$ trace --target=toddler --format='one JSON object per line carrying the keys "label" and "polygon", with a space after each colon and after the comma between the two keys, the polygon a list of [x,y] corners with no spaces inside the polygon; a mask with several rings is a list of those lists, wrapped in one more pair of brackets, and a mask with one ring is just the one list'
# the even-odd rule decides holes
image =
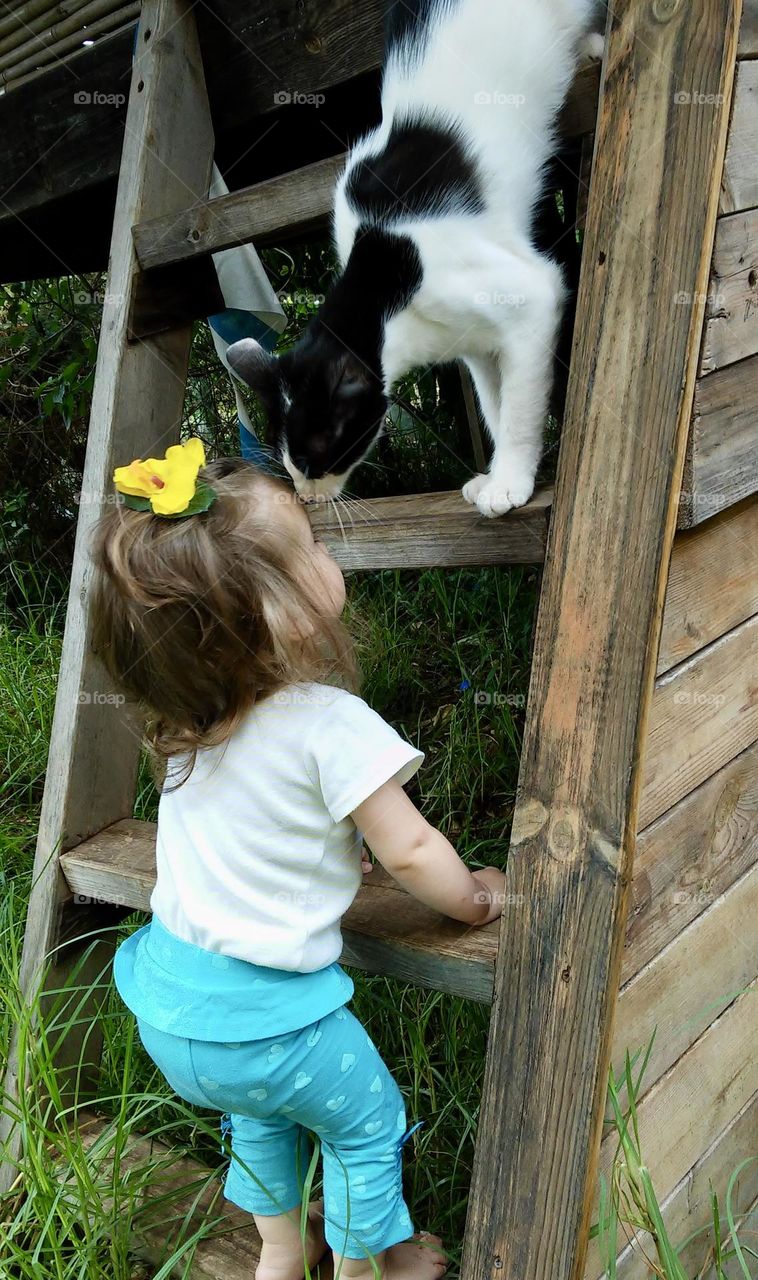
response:
{"label": "toddler", "polygon": [[[341,570],[314,536],[305,508],[285,484],[238,458],[206,464],[199,440],[152,458],[115,471],[116,486],[125,496],[100,519],[95,542],[95,649],[120,684],[148,713],[147,739],[166,767],[157,820],[157,880],[150,900],[152,919],[119,947],[114,964],[115,985],[135,1016],[143,1045],[177,1094],[191,1104],[226,1114],[233,1156],[225,1184],[226,1198],[253,1214],[263,1243],[256,1280],[299,1280],[329,1249],[344,1280],[436,1280],[446,1268],[439,1238],[415,1230],[402,1189],[402,1145],[409,1132],[401,1092],[365,1030],[347,1006],[355,987],[341,965],[340,921],[361,885],[363,840],[398,883],[427,905],[473,927],[498,917],[505,877],[493,867],[471,874],[444,836],[427,823],[402,789],[424,757],[354,693],[356,663],[341,617],[346,595]],[[310,1162],[309,1132],[318,1135],[323,1156],[324,1203],[310,1205],[304,1239],[299,1228],[304,1179]]]}

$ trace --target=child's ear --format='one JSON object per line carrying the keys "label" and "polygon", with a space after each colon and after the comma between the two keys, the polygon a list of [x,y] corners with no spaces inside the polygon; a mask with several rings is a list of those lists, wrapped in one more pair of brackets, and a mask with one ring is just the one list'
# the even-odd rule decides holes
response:
{"label": "child's ear", "polygon": [[265,399],[271,397],[279,383],[278,360],[253,338],[244,338],[230,345],[227,350],[226,357],[231,368],[243,381]]}

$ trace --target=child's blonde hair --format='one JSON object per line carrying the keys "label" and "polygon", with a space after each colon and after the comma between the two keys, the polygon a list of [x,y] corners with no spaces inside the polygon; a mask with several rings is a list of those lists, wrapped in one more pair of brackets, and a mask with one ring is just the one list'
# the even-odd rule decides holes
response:
{"label": "child's blonde hair", "polygon": [[304,552],[288,522],[277,518],[276,502],[295,500],[287,485],[238,457],[208,463],[199,474],[218,494],[207,513],[171,520],[116,504],[100,519],[94,539],[94,648],[115,680],[148,714],[147,741],[159,759],[190,751],[226,742],[248,710],[286,685],[301,681],[330,682],[355,690],[357,675],[353,644],[343,624],[318,605],[316,589],[298,556]]}

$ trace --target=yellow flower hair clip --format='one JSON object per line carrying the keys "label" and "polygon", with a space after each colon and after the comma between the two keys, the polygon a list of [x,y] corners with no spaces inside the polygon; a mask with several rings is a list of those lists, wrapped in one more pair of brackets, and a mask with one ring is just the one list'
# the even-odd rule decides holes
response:
{"label": "yellow flower hair clip", "polygon": [[115,469],[113,479],[117,491],[123,495],[125,504],[132,509],[151,512],[164,517],[186,516],[206,511],[217,497],[216,492],[203,481],[198,481],[199,470],[205,465],[205,452],[201,439],[193,437],[185,443],[168,447],[164,459],[149,458],[144,460],[135,459],[130,465]]}

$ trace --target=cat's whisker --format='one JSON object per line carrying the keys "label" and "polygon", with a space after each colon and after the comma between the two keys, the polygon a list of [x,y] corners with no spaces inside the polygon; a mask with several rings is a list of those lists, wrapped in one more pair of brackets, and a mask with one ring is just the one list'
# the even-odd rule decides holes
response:
{"label": "cat's whisker", "polygon": [[345,494],[344,498],[362,519],[366,523],[374,523],[378,522],[379,518],[372,509],[370,505],[362,499],[355,495]]}
{"label": "cat's whisker", "polygon": [[355,524],[350,506],[342,494],[337,494],[334,500],[335,506],[339,505],[348,517],[350,521],[351,528],[354,528],[354,524]]}
{"label": "cat's whisker", "polygon": [[365,457],[360,465],[369,467],[375,470],[387,473],[391,472],[391,468],[385,464]]}
{"label": "cat's whisker", "polygon": [[329,497],[328,501],[333,510],[341,531],[343,541],[346,541],[345,529],[339,514],[338,508],[334,498]]}

